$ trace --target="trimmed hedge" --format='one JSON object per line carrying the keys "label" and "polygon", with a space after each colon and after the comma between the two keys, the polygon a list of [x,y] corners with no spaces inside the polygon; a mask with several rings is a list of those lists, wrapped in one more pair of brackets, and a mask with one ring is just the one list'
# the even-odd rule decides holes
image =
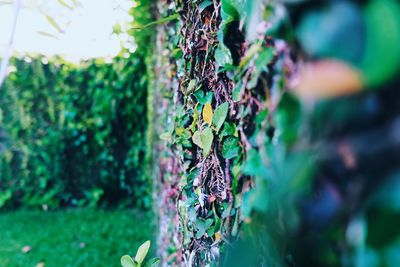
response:
{"label": "trimmed hedge", "polygon": [[124,50],[109,64],[100,59],[92,60],[75,65],[66,62],[58,58],[49,59],[37,57],[30,59],[13,59],[11,66],[15,67],[16,72],[11,73],[0,91],[0,207],[41,206],[54,208],[59,206],[108,205],[150,207],[151,199],[151,175],[148,170],[151,163],[150,147],[152,142],[146,129],[152,127],[149,119],[152,109],[148,110],[147,101],[151,77],[149,62],[153,46],[151,32],[137,30],[153,20],[155,2],[146,0],[138,0],[130,11],[133,19],[130,32],[138,46],[137,50],[127,58]]}
{"label": "trimmed hedge", "polygon": [[88,62],[78,67],[55,58],[45,65],[40,58],[30,59],[31,63],[17,58],[11,63],[18,70],[9,76],[0,92],[1,123],[0,178],[0,206],[33,206],[46,205],[53,208],[62,205],[70,205],[74,206],[104,204],[133,204],[144,207],[149,205],[149,187],[143,170],[146,147],[146,94],[147,84],[146,67],[141,57],[133,56],[129,59],[117,58],[109,65],[99,60]]}

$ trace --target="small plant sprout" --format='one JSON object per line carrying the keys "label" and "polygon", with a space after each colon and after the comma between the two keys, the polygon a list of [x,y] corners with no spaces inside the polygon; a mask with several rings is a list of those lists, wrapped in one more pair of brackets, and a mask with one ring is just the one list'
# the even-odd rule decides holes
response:
{"label": "small plant sprout", "polygon": [[149,240],[145,242],[138,248],[138,249],[134,258],[128,255],[125,255],[121,257],[121,265],[124,267],[139,267],[143,266],[146,267],[157,267],[159,264],[159,258],[153,258],[149,260],[143,265],[145,259],[148,253],[151,243]]}

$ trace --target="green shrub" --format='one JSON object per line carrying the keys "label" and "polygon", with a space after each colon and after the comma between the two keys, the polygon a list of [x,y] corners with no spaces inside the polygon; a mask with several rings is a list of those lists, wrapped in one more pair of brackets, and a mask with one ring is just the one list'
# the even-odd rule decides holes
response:
{"label": "green shrub", "polygon": [[99,60],[87,62],[80,66],[74,66],[59,59],[54,59],[44,65],[38,57],[29,62],[17,58],[11,63],[18,70],[9,76],[0,92],[1,128],[2,137],[0,155],[0,189],[4,205],[18,206],[23,205],[30,206],[47,205],[51,207],[62,205],[95,205],[99,203],[115,204],[125,200],[125,204],[135,201],[138,206],[148,205],[148,188],[143,168],[146,143],[146,90],[147,82],[144,63],[141,57],[132,56],[129,60],[118,56],[110,65]]}

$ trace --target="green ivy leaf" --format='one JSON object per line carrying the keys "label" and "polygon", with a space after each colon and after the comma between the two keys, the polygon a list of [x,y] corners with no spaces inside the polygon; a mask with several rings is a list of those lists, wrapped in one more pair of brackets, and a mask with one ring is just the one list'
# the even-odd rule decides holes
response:
{"label": "green ivy leaf", "polygon": [[222,154],[225,159],[231,159],[239,155],[240,149],[240,147],[237,138],[232,137],[228,137],[224,142],[222,149]]}
{"label": "green ivy leaf", "polygon": [[215,51],[215,53],[214,55],[216,63],[221,67],[222,67],[228,64],[233,64],[231,52],[230,51],[226,46],[221,43],[220,43]]}
{"label": "green ivy leaf", "polygon": [[133,260],[129,255],[125,255],[121,257],[121,265],[124,267],[136,267],[136,263]]}
{"label": "green ivy leaf", "polygon": [[213,141],[213,136],[214,138],[211,128],[207,127],[202,132],[200,138],[201,136],[201,142],[203,146],[203,156],[206,157],[209,153],[211,149]]}
{"label": "green ivy leaf", "polygon": [[213,91],[212,93],[211,91],[207,93],[204,100],[205,102],[204,104],[208,103],[206,102],[212,103],[213,97]]}
{"label": "green ivy leaf", "polygon": [[223,137],[231,135],[231,136],[238,137],[238,132],[235,124],[233,123],[224,122],[224,126],[222,131],[221,132],[219,136],[220,141],[221,141]]}
{"label": "green ivy leaf", "polygon": [[182,127],[180,127],[176,129],[176,134],[180,137],[184,139],[188,139],[192,136],[191,135],[190,131]]}
{"label": "green ivy leaf", "polygon": [[202,104],[201,101],[204,97],[204,92],[203,90],[199,90],[195,92],[194,95],[199,103]]}
{"label": "green ivy leaf", "polygon": [[197,239],[201,238],[203,236],[213,223],[214,221],[214,220],[210,218],[206,220],[202,219],[197,219],[196,222],[197,231],[196,236]]}
{"label": "green ivy leaf", "polygon": [[198,147],[203,148],[203,144],[201,138],[201,133],[198,131],[194,132],[194,133],[192,137],[193,143],[197,145]]}
{"label": "green ivy leaf", "polygon": [[193,134],[192,139],[193,143],[194,143],[199,147],[203,149],[203,155],[206,156],[207,156],[211,149],[213,140],[213,134],[211,128],[207,127],[202,131],[197,131]]}
{"label": "green ivy leaf", "polygon": [[202,90],[197,90],[194,94],[194,95],[199,103],[202,105],[205,105],[208,101],[208,103],[212,103],[213,97],[213,92],[208,92],[205,96],[204,93]]}
{"label": "green ivy leaf", "polygon": [[215,127],[217,132],[219,131],[224,122],[226,118],[228,113],[229,104],[230,103],[226,102],[217,107],[214,113],[213,119],[212,121]]}

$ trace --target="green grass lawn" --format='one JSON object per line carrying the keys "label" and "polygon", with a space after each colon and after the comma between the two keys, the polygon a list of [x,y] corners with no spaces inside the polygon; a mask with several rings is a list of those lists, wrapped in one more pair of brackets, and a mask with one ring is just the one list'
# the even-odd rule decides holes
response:
{"label": "green grass lawn", "polygon": [[[0,267],[33,267],[37,266],[54,267],[70,267],[75,266],[96,267],[108,266],[106,267],[120,266],[120,257],[125,254],[134,254],[138,246],[145,241],[152,238],[152,224],[150,215],[132,210],[113,211],[85,209],[81,210],[70,210],[49,212],[39,211],[17,211],[0,213]],[[26,245],[32,248],[27,254],[22,251]]]}

